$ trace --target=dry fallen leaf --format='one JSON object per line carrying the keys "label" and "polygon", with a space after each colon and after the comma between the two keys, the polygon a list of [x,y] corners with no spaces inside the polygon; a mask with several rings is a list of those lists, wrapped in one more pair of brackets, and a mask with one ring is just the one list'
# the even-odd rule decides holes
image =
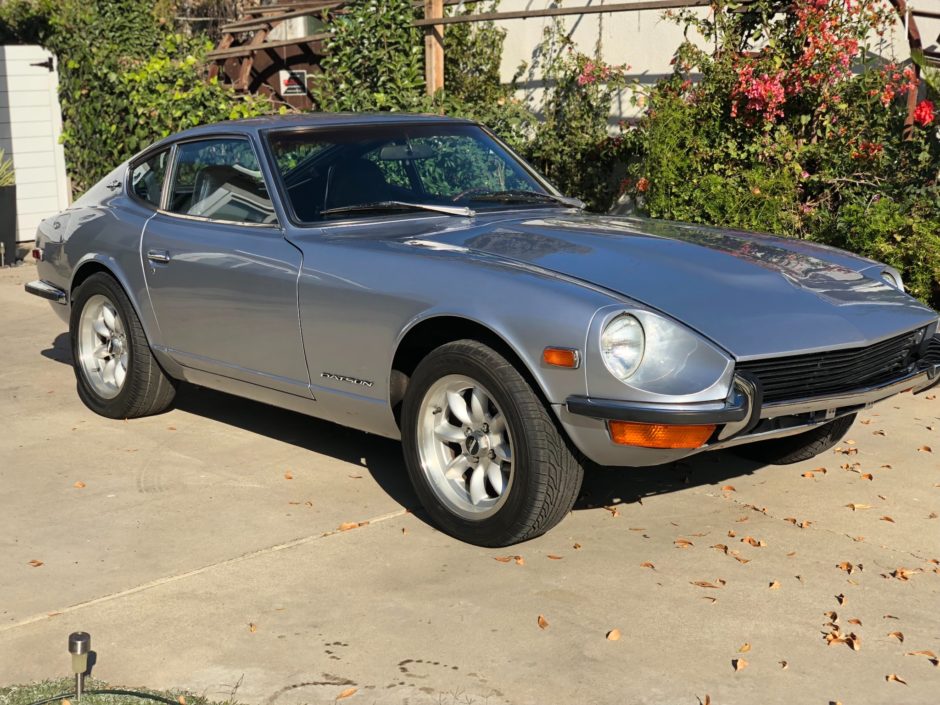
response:
{"label": "dry fallen leaf", "polygon": [[249,633],[253,633],[257,632],[257,625],[254,623],[249,623],[248,625]]}
{"label": "dry fallen leaf", "polygon": [[904,643],[904,636],[902,632],[898,631],[894,631],[887,634],[887,638],[893,638],[897,639],[900,643]]}
{"label": "dry fallen leaf", "polygon": [[700,599],[708,600],[708,601],[713,604],[717,602],[717,598],[709,596],[704,596]]}
{"label": "dry fallen leaf", "polygon": [[513,556],[497,556],[499,557],[494,557],[494,561],[495,560],[502,563],[508,563],[512,561],[513,560]]}
{"label": "dry fallen leaf", "polygon": [[575,550],[579,550],[582,547],[580,543],[576,543],[571,547]]}
{"label": "dry fallen leaf", "polygon": [[915,569],[909,569],[900,567],[890,573],[890,576],[902,581],[907,581],[914,574],[919,571]]}
{"label": "dry fallen leaf", "polygon": [[859,503],[851,503],[844,506],[846,506],[854,511],[866,509],[870,509],[871,505]]}
{"label": "dry fallen leaf", "polygon": [[934,666],[940,665],[940,660],[934,652],[929,650],[919,650],[917,651],[907,652],[907,655],[922,656],[926,657]]}
{"label": "dry fallen leaf", "polygon": [[44,565],[43,561],[41,561],[37,559],[33,559],[28,562],[29,565],[35,568]]}
{"label": "dry fallen leaf", "polygon": [[619,509],[615,506],[610,506],[606,507],[603,507],[610,513],[613,518],[619,517],[620,515]]}
{"label": "dry fallen leaf", "polygon": [[543,630],[549,626],[549,622],[544,616],[540,614],[537,619],[537,623],[539,628]]}
{"label": "dry fallen leaf", "polygon": [[185,696],[181,695],[177,698],[177,702],[181,705],[187,705],[187,702]]}
{"label": "dry fallen leaf", "polygon": [[780,589],[781,586],[779,582],[775,580],[769,583],[769,589],[774,590]]}
{"label": "dry fallen leaf", "polygon": [[685,549],[693,546],[694,544],[690,540],[680,537],[675,540],[674,543],[676,547]]}
{"label": "dry fallen leaf", "polygon": [[513,559],[517,565],[521,566],[525,565],[525,563],[524,558],[520,555],[514,555]]}
{"label": "dry fallen leaf", "polygon": [[732,659],[732,664],[735,672],[740,672],[748,666],[748,661],[742,658]]}
{"label": "dry fallen leaf", "polygon": [[621,633],[619,629],[616,628],[609,631],[606,635],[606,639],[610,641],[618,641],[621,637]]}
{"label": "dry fallen leaf", "polygon": [[355,687],[351,687],[344,690],[336,697],[336,700],[347,698],[355,694],[359,690]]}
{"label": "dry fallen leaf", "polygon": [[284,472],[284,479],[288,480],[292,480],[293,478],[292,474],[289,470]]}
{"label": "dry fallen leaf", "polygon": [[796,555],[796,551],[791,551],[786,554],[787,557],[792,557]]}
{"label": "dry fallen leaf", "polygon": [[862,621],[857,618],[853,618],[848,620],[848,623],[851,624],[858,626],[862,626]]}
{"label": "dry fallen leaf", "polygon": [[701,705],[711,705],[711,699],[710,697],[707,693],[704,698],[704,700],[700,699],[700,701]]}
{"label": "dry fallen leaf", "polygon": [[702,588],[718,589],[727,583],[720,578],[714,583],[706,581],[693,581],[689,583]]}
{"label": "dry fallen leaf", "polygon": [[837,565],[837,568],[850,574],[855,570],[855,566],[850,562],[846,561]]}
{"label": "dry fallen leaf", "polygon": [[766,543],[762,540],[756,539],[750,536],[746,536],[741,538],[741,542],[747,543],[753,547],[765,547]]}
{"label": "dry fallen leaf", "polygon": [[360,522],[345,522],[341,524],[338,528],[339,531],[347,531],[368,525],[370,521],[364,521]]}
{"label": "dry fallen leaf", "polygon": [[81,489],[86,487],[86,484],[82,481],[76,481],[73,485],[74,488]]}
{"label": "dry fallen leaf", "polygon": [[740,653],[746,653],[750,651],[751,647],[750,643],[746,642],[738,649],[739,654]]}
{"label": "dry fallen leaf", "polygon": [[889,682],[896,682],[901,684],[908,685],[906,681],[896,674],[892,673],[885,676],[885,680]]}
{"label": "dry fallen leaf", "polygon": [[884,616],[883,614],[883,619],[891,619],[898,620],[899,618],[893,615],[889,614],[885,614]]}
{"label": "dry fallen leaf", "polygon": [[923,452],[932,453],[932,450],[930,446],[925,445],[918,448],[918,451]]}
{"label": "dry fallen leaf", "polygon": [[880,517],[880,520],[885,521],[891,523],[895,523],[895,521],[892,517],[885,515]]}
{"label": "dry fallen leaf", "polygon": [[721,488],[721,491],[728,492],[735,492],[736,490],[734,486],[730,485],[726,485]]}
{"label": "dry fallen leaf", "polygon": [[847,599],[845,595],[844,594],[840,594],[835,596],[840,605],[844,605],[846,603]]}
{"label": "dry fallen leaf", "polygon": [[809,471],[802,473],[801,477],[809,479],[815,478],[815,473]]}
{"label": "dry fallen leaf", "polygon": [[547,554],[547,558],[551,560],[562,560],[563,558],[564,557],[554,554]]}
{"label": "dry fallen leaf", "polygon": [[786,670],[788,667],[788,661],[784,660],[782,660],[778,662],[781,667],[782,670]]}
{"label": "dry fallen leaf", "polygon": [[640,564],[640,567],[647,568],[654,570],[655,570],[655,565],[651,562],[644,562]]}
{"label": "dry fallen leaf", "polygon": [[865,473],[860,475],[860,478],[865,480],[872,481],[873,481],[873,475],[870,473]]}

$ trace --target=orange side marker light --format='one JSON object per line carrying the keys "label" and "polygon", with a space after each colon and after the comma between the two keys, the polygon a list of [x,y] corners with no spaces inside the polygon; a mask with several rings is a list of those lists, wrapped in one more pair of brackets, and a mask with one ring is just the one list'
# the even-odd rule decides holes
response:
{"label": "orange side marker light", "polygon": [[610,421],[608,425],[611,437],[615,444],[649,448],[672,449],[691,449],[698,448],[705,444],[716,428],[716,424],[704,425],[683,425],[638,423],[619,421]]}

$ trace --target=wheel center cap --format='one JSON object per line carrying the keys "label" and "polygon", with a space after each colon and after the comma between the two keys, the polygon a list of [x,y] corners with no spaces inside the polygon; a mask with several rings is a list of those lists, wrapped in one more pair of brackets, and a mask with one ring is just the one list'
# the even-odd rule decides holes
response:
{"label": "wheel center cap", "polygon": [[465,445],[468,453],[473,456],[477,456],[489,450],[489,442],[487,436],[484,434],[478,432],[468,436]]}

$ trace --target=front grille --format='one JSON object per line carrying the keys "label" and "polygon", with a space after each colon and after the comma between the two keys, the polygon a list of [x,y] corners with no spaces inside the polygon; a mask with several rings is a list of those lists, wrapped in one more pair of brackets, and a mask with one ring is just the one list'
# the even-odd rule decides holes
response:
{"label": "front grille", "polygon": [[764,402],[788,401],[842,393],[890,381],[900,376],[913,360],[913,353],[919,331],[915,331],[866,347],[841,350],[738,363],[736,370],[749,372],[761,380]]}

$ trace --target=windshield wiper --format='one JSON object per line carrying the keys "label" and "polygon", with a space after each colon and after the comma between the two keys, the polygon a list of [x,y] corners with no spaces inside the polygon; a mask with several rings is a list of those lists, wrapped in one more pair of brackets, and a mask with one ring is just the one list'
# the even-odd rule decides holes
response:
{"label": "windshield wiper", "polygon": [[422,210],[469,217],[475,215],[472,209],[465,207],[430,204],[389,200],[364,203],[326,209],[319,212],[321,216],[348,214],[360,212],[379,211],[393,211]]}
{"label": "windshield wiper", "polygon": [[581,199],[521,189],[512,189],[471,195],[471,200],[482,201],[519,202],[552,202],[579,209],[583,209],[587,206]]}

